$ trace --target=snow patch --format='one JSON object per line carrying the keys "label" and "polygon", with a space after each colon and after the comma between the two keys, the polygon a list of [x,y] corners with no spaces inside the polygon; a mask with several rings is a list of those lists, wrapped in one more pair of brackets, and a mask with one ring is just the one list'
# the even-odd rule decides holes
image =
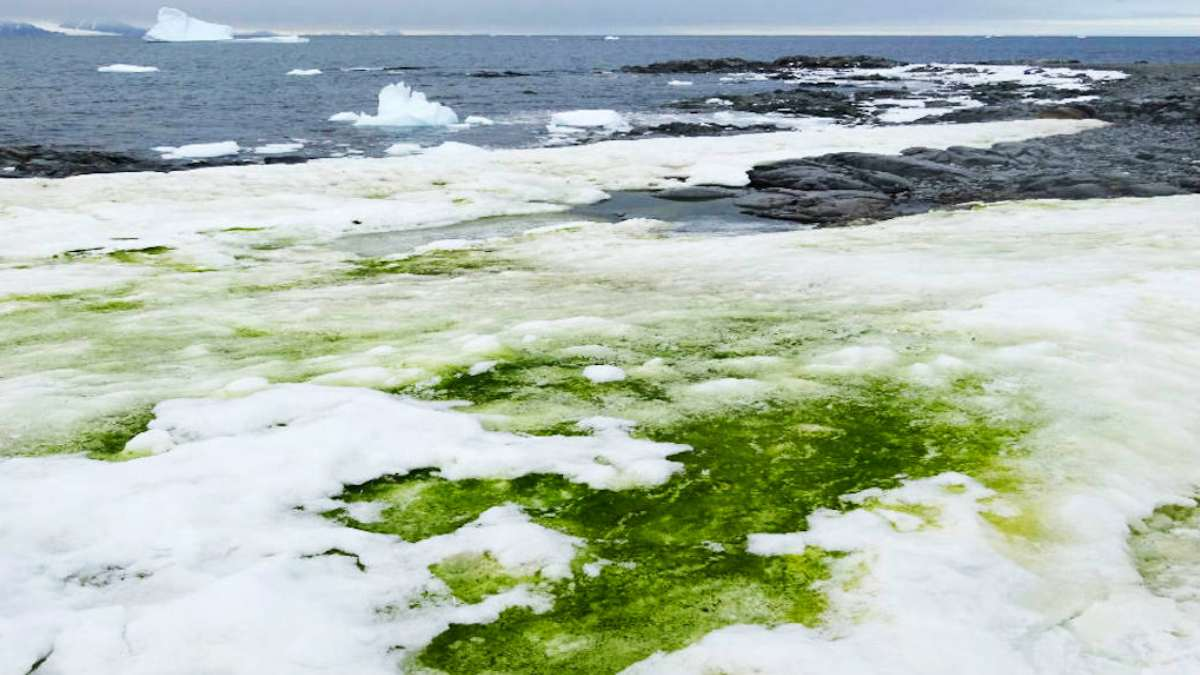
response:
{"label": "snow patch", "polygon": [[592,365],[584,368],[582,372],[583,376],[590,381],[597,384],[601,384],[624,381],[626,377],[625,371],[619,367],[610,365]]}

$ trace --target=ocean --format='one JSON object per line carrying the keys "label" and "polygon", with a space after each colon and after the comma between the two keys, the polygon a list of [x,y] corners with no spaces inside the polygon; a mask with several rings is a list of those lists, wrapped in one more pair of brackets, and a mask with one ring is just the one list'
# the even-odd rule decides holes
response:
{"label": "ocean", "polygon": [[[620,67],[672,59],[736,56],[751,59],[770,59],[793,54],[828,55],[867,54],[916,63],[1046,59],[1083,61],[1089,63],[1200,62],[1200,40],[1194,38],[954,37],[626,37],[612,41],[599,37],[507,36],[462,37],[317,37],[305,44],[150,44],[130,38],[11,38],[0,40],[0,144],[38,144],[85,147],[151,156],[152,147],[234,141],[245,147],[302,140],[304,156],[378,155],[397,141],[433,145],[449,140],[487,147],[530,147],[551,141],[546,125],[552,112],[581,109],[612,109],[628,114],[659,115],[673,100],[756,92],[780,86],[774,82],[728,82],[715,75],[687,76],[693,85],[684,89],[667,85],[672,76],[622,74]],[[374,112],[378,93],[385,84],[403,81],[464,116],[486,116],[498,124],[457,130],[418,128],[363,128],[327,120],[338,111]],[[99,73],[97,67],[118,63],[157,67],[159,72],[143,74]],[[321,76],[287,76],[293,69],[321,69]],[[483,70],[519,76],[477,77]]]}

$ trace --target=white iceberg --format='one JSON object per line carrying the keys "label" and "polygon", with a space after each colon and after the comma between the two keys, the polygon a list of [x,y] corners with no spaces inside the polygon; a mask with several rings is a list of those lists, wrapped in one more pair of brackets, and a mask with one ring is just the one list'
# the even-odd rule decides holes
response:
{"label": "white iceberg", "polygon": [[204,159],[235,155],[240,152],[240,146],[234,141],[200,144],[192,144],[175,147],[171,146],[160,146],[153,149],[160,152],[163,160]]}
{"label": "white iceberg", "polygon": [[424,126],[451,126],[459,123],[458,115],[450,108],[442,104],[429,101],[424,93],[415,90],[401,82],[386,86],[379,93],[377,114],[343,112],[336,114],[329,119],[336,122],[352,122],[358,126],[386,126],[401,127]]}
{"label": "white iceberg", "polygon": [[590,130],[596,130],[610,132],[621,132],[630,131],[632,127],[626,118],[618,112],[611,110],[577,110],[552,114],[548,129],[553,133],[580,133]]}
{"label": "white iceberg", "polygon": [[309,42],[309,38],[297,35],[273,35],[247,38],[240,38],[235,41],[239,42],[273,44],[303,44]]}
{"label": "white iceberg", "polygon": [[669,86],[678,87],[688,87],[693,86],[694,83],[691,81],[677,80],[671,80],[668,84]]}
{"label": "white iceberg", "polygon": [[228,41],[234,39],[233,27],[202,21],[191,17],[181,10],[167,7],[159,9],[157,22],[144,36],[144,40],[154,42],[188,42],[211,41]]}
{"label": "white iceberg", "polygon": [[621,38],[618,36],[609,35],[604,37],[605,42],[606,41],[619,41]]}
{"label": "white iceberg", "polygon": [[296,76],[305,77],[321,75],[322,71],[319,69],[293,69],[286,74],[289,76]]}
{"label": "white iceberg", "polygon": [[494,120],[483,116],[473,115],[468,117],[464,120],[464,124],[478,126],[491,126],[495,124]]}
{"label": "white iceberg", "polygon": [[96,69],[100,73],[146,73],[159,72],[159,68],[155,67],[134,65],[130,64],[111,64],[113,65],[102,66]]}

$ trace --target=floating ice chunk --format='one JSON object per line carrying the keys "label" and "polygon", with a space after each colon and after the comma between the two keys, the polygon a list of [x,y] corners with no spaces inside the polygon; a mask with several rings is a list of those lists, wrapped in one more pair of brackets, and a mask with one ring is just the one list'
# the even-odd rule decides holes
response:
{"label": "floating ice chunk", "polygon": [[285,154],[299,151],[305,147],[303,143],[295,142],[293,143],[284,143],[266,144],[255,148],[254,153],[262,155],[268,155]]}
{"label": "floating ice chunk", "polygon": [[389,147],[385,150],[385,154],[395,157],[413,155],[422,152],[422,145],[411,143],[398,143]]}
{"label": "floating ice chunk", "polygon": [[721,98],[710,98],[705,101],[706,104],[713,105],[721,106],[725,107],[733,105],[733,102],[727,99]]}
{"label": "floating ice chunk", "polygon": [[146,73],[159,72],[159,68],[150,66],[144,66],[128,64],[111,64],[113,65],[102,66],[97,69],[98,72],[105,73],[127,73],[131,74],[138,73]]}
{"label": "floating ice chunk", "polygon": [[164,160],[199,159],[214,158],[239,154],[240,150],[239,144],[233,141],[202,144],[192,144],[175,147],[169,146],[160,146],[153,149],[160,152]]}
{"label": "floating ice chunk", "polygon": [[473,115],[467,117],[464,121],[466,125],[487,126],[491,126],[495,124],[494,120],[483,116]]}
{"label": "floating ice chunk", "polygon": [[287,73],[288,76],[309,77],[319,75],[321,75],[323,71],[319,69],[293,69]]}
{"label": "floating ice chunk", "polygon": [[609,383],[623,381],[627,378],[624,370],[618,367],[610,365],[593,365],[583,368],[583,376],[592,382],[598,384]]}
{"label": "floating ice chunk", "polygon": [[688,87],[693,86],[694,83],[691,81],[677,80],[671,80],[668,84],[669,86],[678,87]]}
{"label": "floating ice chunk", "polygon": [[181,10],[163,6],[158,13],[157,22],[144,36],[144,40],[154,42],[230,41],[234,39],[233,27],[202,21],[191,17]]}
{"label": "floating ice chunk", "polygon": [[371,115],[364,113],[339,113],[331,117],[329,121],[351,121],[358,126],[388,126],[401,127],[424,126],[449,126],[458,124],[458,116],[452,109],[439,103],[429,101],[424,93],[415,90],[401,82],[385,86],[379,93],[377,115]]}
{"label": "floating ice chunk", "polygon": [[618,41],[621,39],[619,36],[609,35],[604,37],[605,42],[606,41]]}
{"label": "floating ice chunk", "polygon": [[236,39],[237,42],[270,44],[303,44],[309,42],[309,38],[297,35],[278,35],[276,36],[270,36]]}
{"label": "floating ice chunk", "polygon": [[580,133],[590,130],[599,130],[609,132],[624,132],[629,131],[633,128],[624,116],[613,110],[576,110],[556,113],[552,115],[548,129],[553,133]]}

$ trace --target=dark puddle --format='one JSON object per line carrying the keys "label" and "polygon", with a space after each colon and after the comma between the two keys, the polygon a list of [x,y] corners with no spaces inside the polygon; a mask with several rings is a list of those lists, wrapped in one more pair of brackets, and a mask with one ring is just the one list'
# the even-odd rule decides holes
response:
{"label": "dark puddle", "polygon": [[377,257],[401,254],[432,242],[457,239],[480,240],[496,237],[510,237],[541,227],[575,221],[608,222],[613,223],[636,218],[656,219],[674,224],[669,233],[690,234],[735,235],[808,229],[803,225],[743,214],[733,202],[742,192],[732,190],[700,188],[668,191],[612,191],[610,199],[558,213],[484,218],[434,228],[348,235],[333,241],[333,248],[362,256]]}

